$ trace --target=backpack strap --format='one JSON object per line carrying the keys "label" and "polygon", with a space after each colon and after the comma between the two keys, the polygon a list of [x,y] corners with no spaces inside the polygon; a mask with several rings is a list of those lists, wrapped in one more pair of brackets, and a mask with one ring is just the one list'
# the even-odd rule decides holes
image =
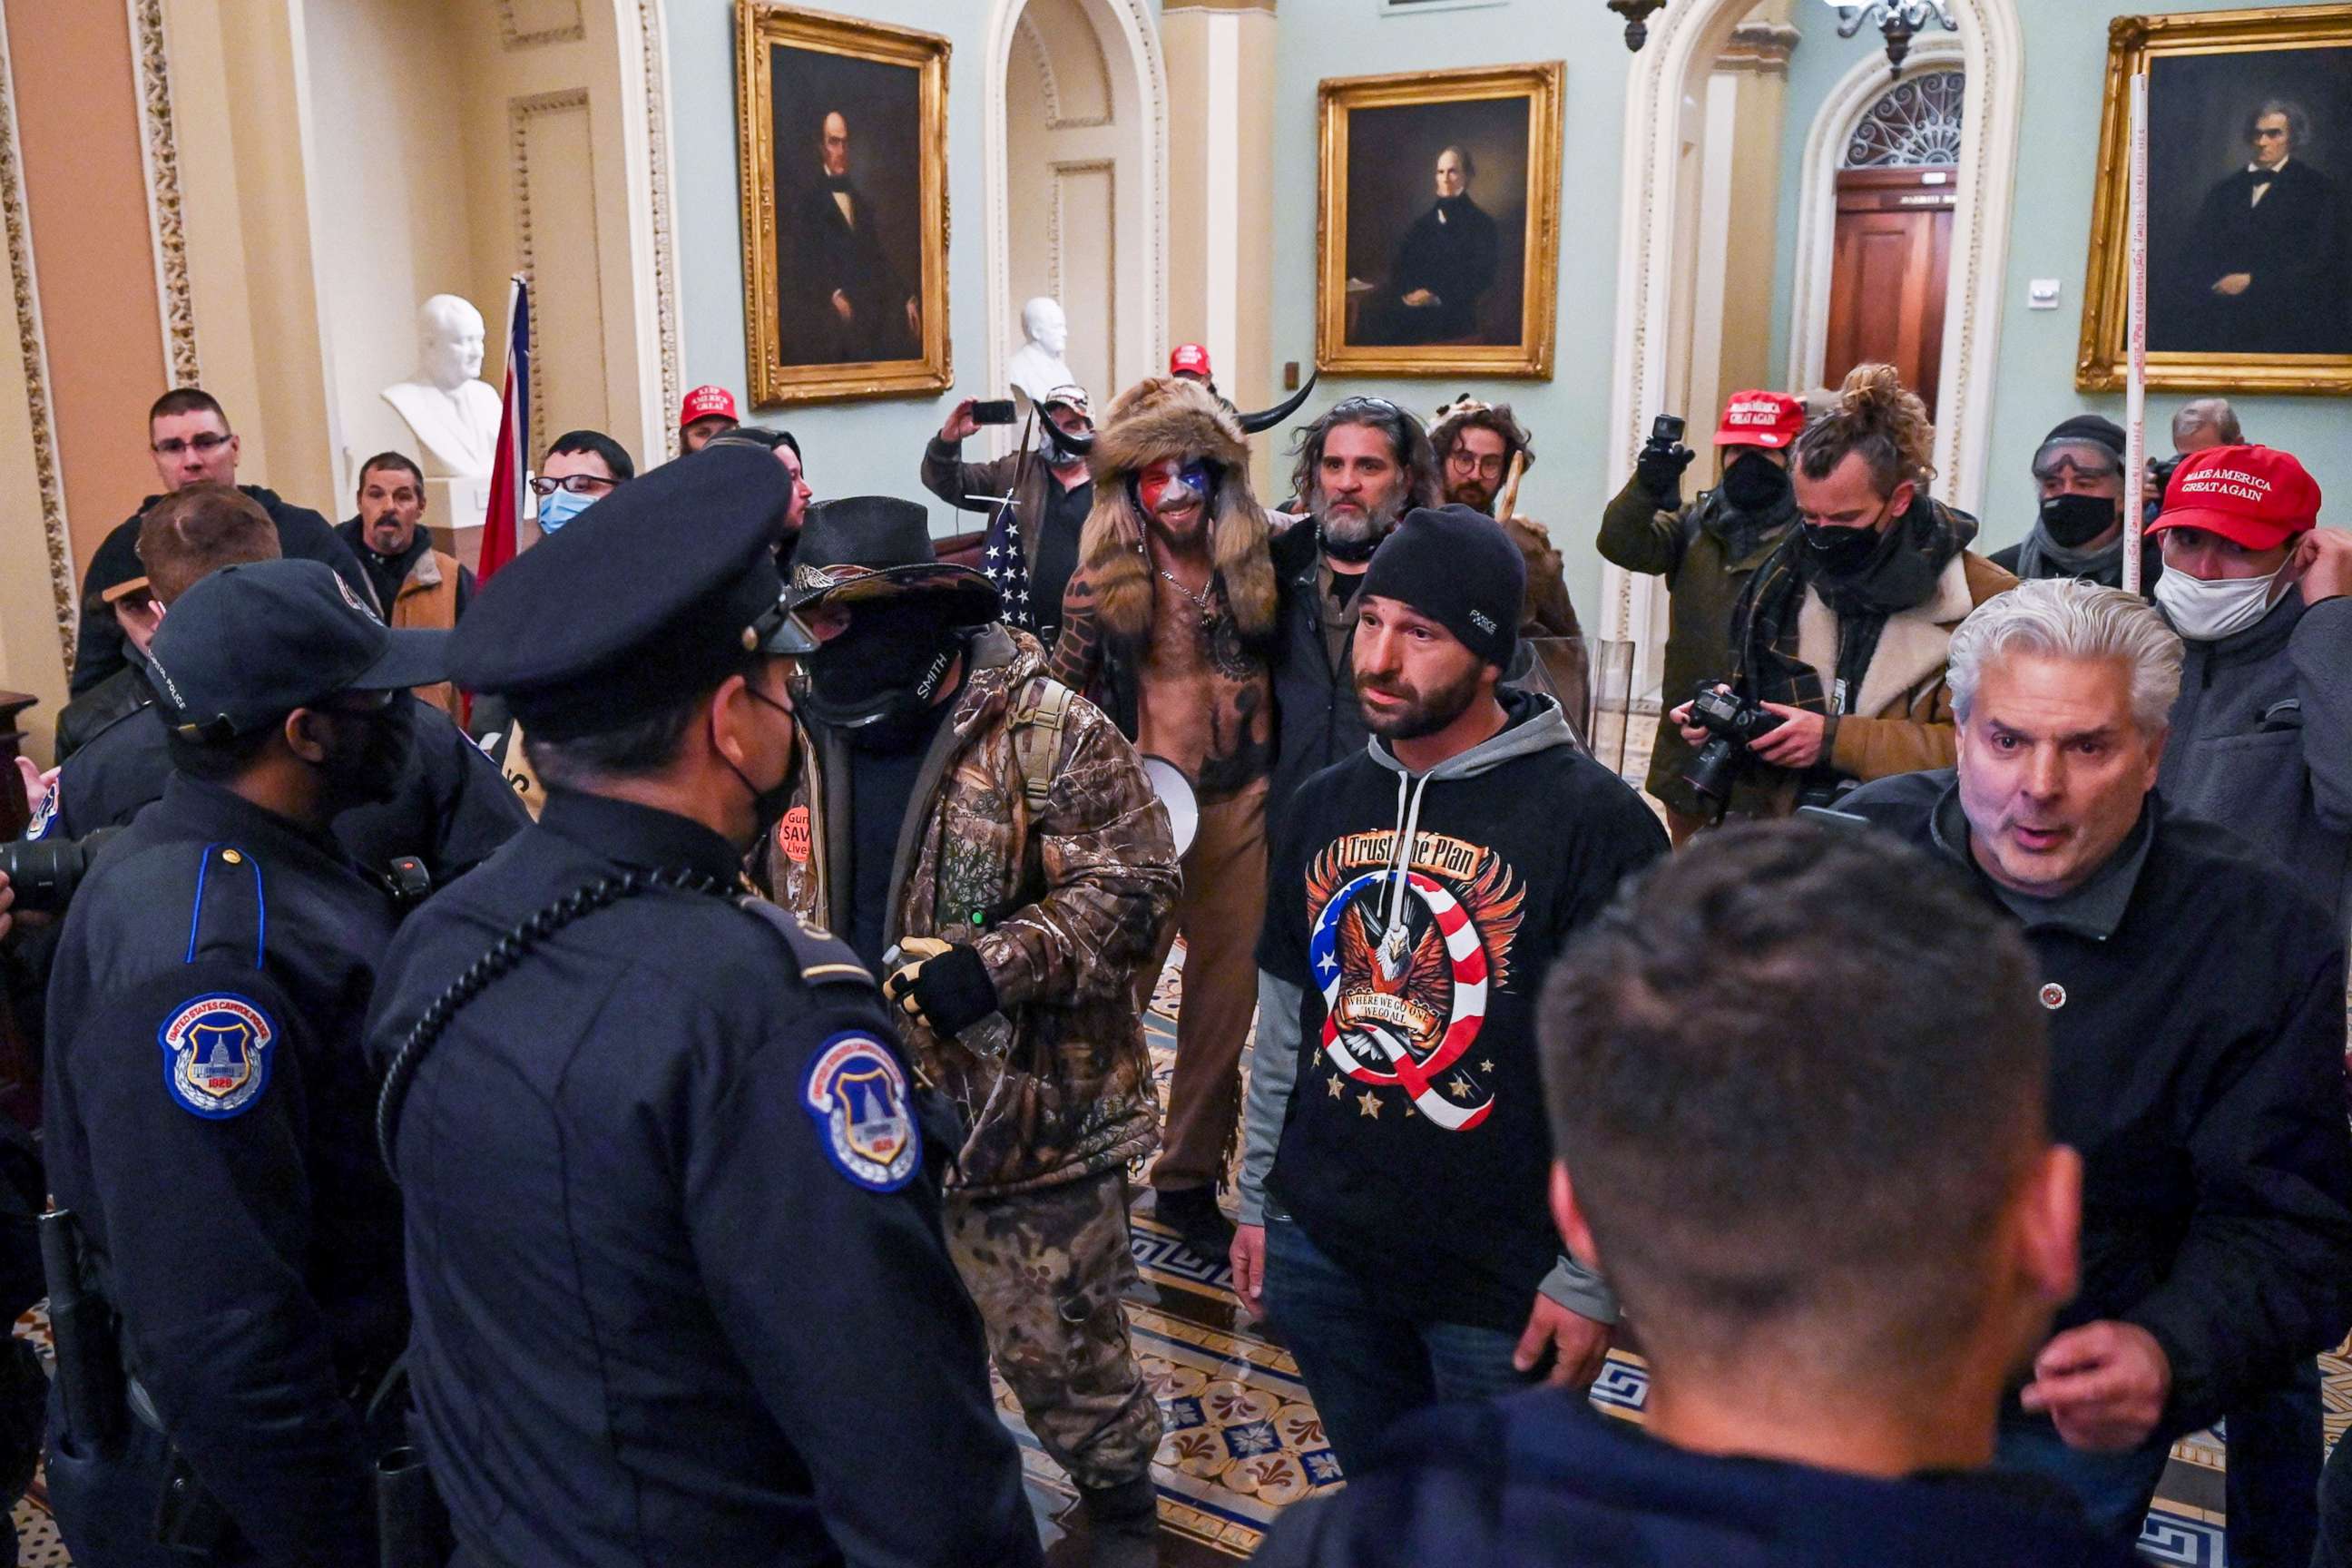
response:
{"label": "backpack strap", "polygon": [[1032,814],[1043,810],[1047,802],[1059,756],[1061,739],[1075,694],[1070,688],[1048,677],[1039,676],[1028,683],[1012,716],[1013,752],[1022,775],[1024,798]]}

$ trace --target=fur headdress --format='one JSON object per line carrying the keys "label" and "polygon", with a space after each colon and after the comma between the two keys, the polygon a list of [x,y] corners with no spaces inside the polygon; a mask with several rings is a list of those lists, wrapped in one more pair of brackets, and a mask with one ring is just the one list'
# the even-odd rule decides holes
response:
{"label": "fur headdress", "polygon": [[1099,620],[1108,634],[1126,639],[1141,639],[1150,631],[1154,598],[1153,574],[1142,551],[1145,521],[1129,481],[1155,460],[1205,458],[1220,467],[1215,510],[1209,523],[1213,564],[1244,639],[1258,639],[1272,631],[1276,609],[1276,582],[1268,552],[1268,525],[1249,483],[1245,441],[1234,413],[1201,386],[1177,378],[1152,377],[1128,389],[1113,403],[1089,455],[1096,493],[1081,538],[1080,564],[1095,587]]}

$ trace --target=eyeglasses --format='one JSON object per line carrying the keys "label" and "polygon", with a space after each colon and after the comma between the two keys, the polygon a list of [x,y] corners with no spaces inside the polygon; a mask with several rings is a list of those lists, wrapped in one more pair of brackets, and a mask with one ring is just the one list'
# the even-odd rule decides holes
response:
{"label": "eyeglasses", "polygon": [[153,442],[152,449],[155,454],[168,458],[176,458],[192,449],[201,457],[208,457],[236,438],[232,434],[204,433],[186,439],[173,437]]}
{"label": "eyeglasses", "polygon": [[575,474],[556,478],[538,475],[528,481],[534,495],[544,497],[551,495],[560,489],[576,495],[602,495],[617,487],[618,480],[585,474]]}
{"label": "eyeglasses", "polygon": [[1477,455],[1465,447],[1457,446],[1447,455],[1446,465],[1449,468],[1468,472],[1475,472],[1483,476],[1498,476],[1504,469],[1504,457],[1500,454]]}

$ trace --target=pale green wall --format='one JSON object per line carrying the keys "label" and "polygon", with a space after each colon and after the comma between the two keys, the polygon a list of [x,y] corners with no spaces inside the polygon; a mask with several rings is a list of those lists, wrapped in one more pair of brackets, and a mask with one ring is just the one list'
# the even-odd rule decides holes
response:
{"label": "pale green wall", "polygon": [[[1315,301],[1318,80],[1326,77],[1556,58],[1567,60],[1559,339],[1549,383],[1458,377],[1326,381],[1319,397],[1373,391],[1424,410],[1465,390],[1513,401],[1535,433],[1541,457],[1522,489],[1525,510],[1549,524],[1568,555],[1570,588],[1590,620],[1597,608],[1600,564],[1589,543],[1601,505],[1622,479],[1608,450],[1623,93],[1629,61],[1618,20],[1596,0],[1528,0],[1404,17],[1381,17],[1374,0],[1280,0],[1274,144],[1273,363],[1311,360]],[[2086,406],[2120,416],[2122,398],[2078,395],[2072,387],[2110,7],[2081,0],[2023,0],[2027,94],[2006,289],[1984,541],[1988,549],[2013,542],[2026,522],[2025,467],[2041,434]],[[670,0],[669,12],[686,382],[717,381],[742,393],[744,368],[731,0]],[[950,91],[950,320],[959,379],[972,386],[985,365],[986,313],[981,155],[982,64],[989,0],[839,0],[832,7],[945,33],[953,42]],[[806,407],[764,417],[792,427],[809,454],[812,479],[824,496],[877,490],[920,499],[915,466],[949,399],[919,398]],[[1785,363],[1787,275],[1798,190],[1793,168],[1815,105],[1868,39],[1843,40],[1800,10],[1808,36],[1792,63],[1776,273],[1775,367]],[[2240,401],[2250,432],[2299,455],[2352,511],[2352,454],[2342,444],[2343,401],[2272,398]],[[2063,308],[2042,313],[2024,309],[2028,279],[2061,278]],[[2151,409],[2161,448],[2174,397]]]}
{"label": "pale green wall", "polygon": [[1276,362],[1311,363],[1314,341],[1318,182],[1317,83],[1323,78],[1553,59],[1566,60],[1558,346],[1550,382],[1452,376],[1324,381],[1318,396],[1373,392],[1425,413],[1463,392],[1509,401],[1531,432],[1539,458],[1521,486],[1520,510],[1548,525],[1567,560],[1570,589],[1589,630],[1597,632],[1601,563],[1591,545],[1601,506],[1623,480],[1608,455],[1624,91],[1629,62],[1621,19],[1595,0],[1527,0],[1415,16],[1381,16],[1374,0],[1281,0],[1273,207],[1281,219],[1274,241],[1273,348]]}
{"label": "pale green wall", "polygon": [[[677,253],[682,315],[682,380],[686,387],[712,382],[732,389],[748,420],[789,428],[803,448],[810,482],[820,499],[866,493],[892,494],[928,504],[936,533],[978,526],[976,515],[953,513],[921,489],[917,473],[924,444],[960,393],[754,411],[744,402],[747,374],[732,0],[669,0],[666,14],[670,56]],[[950,39],[948,194],[952,240],[948,268],[952,361],[959,385],[977,396],[988,359],[982,152],[982,66],[990,6],[984,0],[855,0],[824,8],[941,34]]]}

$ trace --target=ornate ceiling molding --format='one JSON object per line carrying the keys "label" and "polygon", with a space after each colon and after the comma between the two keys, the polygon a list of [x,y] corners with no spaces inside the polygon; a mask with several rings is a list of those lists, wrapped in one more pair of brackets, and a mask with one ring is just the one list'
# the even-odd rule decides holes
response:
{"label": "ornate ceiling molding", "polygon": [[1092,53],[1096,72],[1105,100],[1105,110],[1098,115],[1064,115],[1060,89],[1051,52],[1034,19],[1033,7],[1024,9],[1016,26],[1016,36],[1028,49],[1041,82],[1048,132],[1098,128],[1111,124],[1109,68],[1091,23],[1082,27],[1084,44]]}
{"label": "ornate ceiling molding", "polygon": [[55,426],[51,413],[50,384],[13,97],[13,68],[8,56],[5,29],[0,27],[0,230],[4,228],[20,350],[26,372],[25,387],[61,658],[68,674],[73,663],[76,626],[76,588]]}
{"label": "ornate ceiling molding", "polygon": [[1790,24],[1760,21],[1744,21],[1735,26],[1715,66],[1716,70],[1786,76],[1792,54],[1802,37],[1798,28]]}
{"label": "ornate ceiling molding", "polygon": [[166,363],[173,385],[200,385],[201,378],[182,205],[163,0],[128,0],[142,131],[142,165],[147,191]]}

